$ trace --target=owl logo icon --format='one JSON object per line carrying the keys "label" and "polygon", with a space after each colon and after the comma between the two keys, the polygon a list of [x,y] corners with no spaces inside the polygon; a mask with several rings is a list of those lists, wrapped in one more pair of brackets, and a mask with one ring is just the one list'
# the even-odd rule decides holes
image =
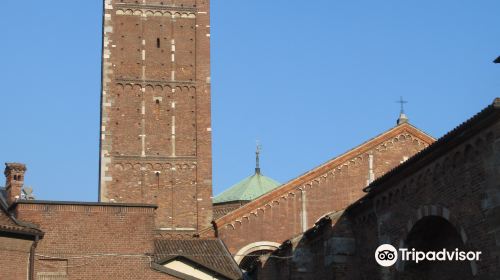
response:
{"label": "owl logo icon", "polygon": [[386,267],[389,267],[393,265],[397,262],[398,257],[398,253],[396,249],[396,248],[389,244],[384,244],[379,246],[375,252],[375,259],[379,265]]}

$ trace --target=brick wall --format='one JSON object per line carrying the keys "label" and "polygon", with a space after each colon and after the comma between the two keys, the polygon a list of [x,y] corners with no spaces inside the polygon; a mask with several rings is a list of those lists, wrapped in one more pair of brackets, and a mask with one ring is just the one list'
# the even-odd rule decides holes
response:
{"label": "brick wall", "polygon": [[450,265],[427,275],[428,279],[438,279],[443,272],[453,279],[471,279],[475,276],[481,279],[497,279],[500,275],[500,264],[499,259],[500,237],[500,211],[498,179],[500,179],[499,165],[500,149],[500,120],[455,146],[449,145],[445,153],[419,168],[414,168],[411,175],[399,176],[393,180],[377,187],[385,187],[384,191],[373,195],[364,207],[355,206],[353,210],[354,214],[356,239],[363,240],[358,248],[360,263],[364,263],[363,272],[367,275],[387,275],[386,277],[401,277],[397,279],[412,279],[426,269],[412,270],[402,264],[383,271],[375,262],[372,255],[379,244],[390,243],[396,247],[407,246],[410,242],[407,238],[419,221],[424,221],[426,217],[437,217],[443,224],[447,224],[453,229],[448,239],[458,235],[461,242],[457,245],[467,250],[482,251],[482,261],[475,263],[466,262],[460,267],[454,268]]}
{"label": "brick wall", "polygon": [[323,219],[305,233],[294,238],[282,245],[280,249],[267,256],[265,260],[256,266],[252,272],[254,279],[347,279],[359,279],[360,274],[357,265],[355,257],[356,249],[356,242],[353,235],[351,221],[344,215],[344,211],[340,211],[329,215]]}
{"label": "brick wall", "polygon": [[153,252],[153,240],[155,235],[154,214],[154,207],[134,207],[78,204],[36,203],[19,203],[15,209],[17,217],[22,220],[36,224],[45,232],[44,238],[40,240],[36,252],[35,272],[39,279],[176,279],[150,269],[150,257]]}
{"label": "brick wall", "polygon": [[[357,279],[361,280],[376,279],[464,279],[500,279],[500,189],[498,183],[500,179],[500,104],[497,100],[494,104],[441,139],[428,149],[372,184],[367,195],[347,208],[344,213],[332,214],[331,223],[325,224],[323,220],[304,234],[285,244],[254,272],[261,279]],[[425,251],[458,248],[465,251],[482,251],[480,261],[450,262],[423,262],[418,264],[400,261],[390,268],[381,267],[375,262],[374,253],[380,244],[391,244],[397,248],[414,248]]]}
{"label": "brick wall", "polygon": [[151,203],[159,206],[156,218],[156,227],[169,231],[181,230],[194,233],[209,226],[212,218],[211,206],[211,128],[210,113],[209,0],[203,0],[135,1],[104,0],[103,57],[100,175],[100,201]]}
{"label": "brick wall", "polygon": [[428,146],[434,140],[408,124],[403,124],[379,136],[335,159],[285,184],[279,188],[249,203],[216,221],[220,238],[224,241],[232,253],[236,253],[242,248],[254,242],[267,241],[280,243],[301,233],[312,226],[319,219],[327,213],[344,209],[363,195],[362,189],[366,186],[370,176],[370,160],[372,168],[373,177],[379,177],[411,156]]}
{"label": "brick wall", "polygon": [[0,262],[1,266],[0,273],[0,279],[10,280],[25,279],[28,277],[30,251],[33,240],[28,240],[16,238],[12,236],[7,236],[3,234],[0,234]]}

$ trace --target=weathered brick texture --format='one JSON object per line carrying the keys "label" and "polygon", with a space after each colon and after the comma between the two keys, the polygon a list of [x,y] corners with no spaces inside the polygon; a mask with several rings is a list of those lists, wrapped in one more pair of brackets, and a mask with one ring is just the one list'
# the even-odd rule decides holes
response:
{"label": "weathered brick texture", "polygon": [[210,58],[209,54],[210,28],[208,0],[133,1],[105,0],[104,7],[102,99],[100,172],[100,201],[150,203],[158,205],[156,227],[171,232],[180,231],[194,234],[200,230],[209,227],[212,217],[211,206],[211,136],[210,103]]}
{"label": "weathered brick texture", "polygon": [[[414,168],[411,173],[405,176],[400,175],[392,180],[381,185],[385,190],[372,195],[365,207],[355,206],[355,231],[357,239],[365,238],[358,249],[360,261],[365,264],[364,274],[385,274],[404,279],[413,279],[417,277],[426,277],[430,279],[438,279],[445,274],[453,279],[471,279],[480,275],[484,279],[498,279],[500,275],[499,251],[500,211],[498,200],[500,190],[498,186],[500,150],[498,148],[500,140],[500,120],[493,125],[486,127],[455,147],[449,144],[445,153],[438,157],[432,159],[420,168]],[[448,224],[454,229],[446,239],[451,239],[455,234],[461,240],[456,246],[470,250],[483,252],[481,262],[464,263],[458,267],[449,264],[432,273],[424,267],[413,269],[402,265],[383,272],[371,256],[378,244],[389,243],[397,247],[410,245],[409,235],[419,221],[425,221],[425,217],[438,217],[441,224]],[[440,225],[428,223],[427,227]],[[439,247],[445,247],[444,243]]]}
{"label": "weathered brick texture", "polygon": [[219,235],[224,241],[232,253],[243,253],[239,250],[252,243],[263,241],[276,242],[280,243],[301,233],[315,224],[318,219],[331,212],[344,209],[363,195],[362,189],[367,186],[369,179],[379,177],[433,142],[431,138],[409,124],[402,124],[352,150],[289,182],[267,194],[216,220]]}
{"label": "weathered brick texture", "polygon": [[[253,275],[259,279],[293,279],[359,279],[360,273],[355,255],[356,251],[356,241],[353,234],[351,221],[344,215],[344,211],[340,211],[327,216],[310,229],[304,234],[291,239],[290,241],[282,245],[280,249],[265,257],[263,262],[254,267]],[[379,279],[377,278],[365,278],[368,279]]]}
{"label": "weathered brick texture", "polygon": [[157,272],[150,268],[155,233],[154,214],[154,207],[129,207],[98,205],[45,203],[41,202],[31,203],[27,202],[18,204],[15,210],[18,218],[37,225],[45,232],[44,238],[39,241],[36,251],[35,275],[49,279],[60,279],[48,277],[68,277],[64,279],[176,279],[166,274]]}
{"label": "weathered brick texture", "polygon": [[11,280],[24,279],[28,278],[30,249],[33,242],[32,240],[27,240],[23,239],[15,238],[11,236],[3,236],[0,233],[0,261],[1,265],[0,272],[0,279]]}
{"label": "weathered brick texture", "polygon": [[[348,207],[344,212],[337,212],[338,219],[322,220],[304,234],[292,239],[290,245],[285,244],[264,264],[257,267],[256,273],[260,279],[399,279],[403,280],[418,279],[436,280],[441,279],[476,279],[487,280],[500,279],[500,186],[500,99],[496,99],[492,105],[439,140],[427,149],[376,181],[367,188],[368,194]],[[480,261],[428,262],[417,263],[400,261],[390,268],[381,267],[375,262],[374,253],[380,244],[391,244],[397,248],[406,248],[427,251],[451,250],[478,251],[482,252]],[[354,249],[349,243],[354,240]]]}

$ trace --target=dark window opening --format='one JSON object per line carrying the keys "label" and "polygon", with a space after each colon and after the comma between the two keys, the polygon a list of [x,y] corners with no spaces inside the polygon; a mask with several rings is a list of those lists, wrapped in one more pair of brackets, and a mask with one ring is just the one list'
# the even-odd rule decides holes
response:
{"label": "dark window opening", "polygon": [[[438,216],[428,216],[421,219],[413,226],[406,239],[405,244],[408,249],[414,249],[425,252],[444,250],[452,251],[456,249],[462,250],[466,247],[459,232],[450,222]],[[448,275],[461,275],[462,277],[452,279],[472,279],[471,268],[467,262],[452,262],[448,261],[438,262],[433,262],[426,260],[418,263],[410,262],[404,263],[404,270],[402,279],[427,279],[431,280],[444,279],[450,279]]]}
{"label": "dark window opening", "polygon": [[157,48],[160,48],[160,38],[157,38]]}

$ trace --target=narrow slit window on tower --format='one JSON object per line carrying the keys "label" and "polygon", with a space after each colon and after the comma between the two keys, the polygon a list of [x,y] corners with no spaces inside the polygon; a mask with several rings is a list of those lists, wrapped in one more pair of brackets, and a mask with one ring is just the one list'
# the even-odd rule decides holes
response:
{"label": "narrow slit window on tower", "polygon": [[160,38],[157,38],[157,48],[160,48]]}

